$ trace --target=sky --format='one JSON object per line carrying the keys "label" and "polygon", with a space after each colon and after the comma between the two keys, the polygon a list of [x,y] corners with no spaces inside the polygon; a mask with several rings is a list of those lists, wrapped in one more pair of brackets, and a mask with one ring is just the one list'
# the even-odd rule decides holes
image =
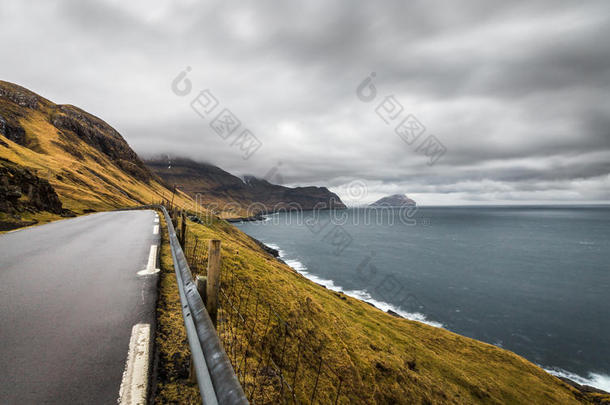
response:
{"label": "sky", "polygon": [[610,1],[463,1],[451,8],[445,1],[286,1],[204,2],[192,0],[166,1],[14,1],[0,3],[1,79],[17,83],[57,103],[77,105],[114,126],[141,156],[185,157],[217,165],[237,175],[249,174],[287,185],[328,186],[350,205],[366,204],[388,194],[405,193],[421,205],[476,204],[610,203]]}

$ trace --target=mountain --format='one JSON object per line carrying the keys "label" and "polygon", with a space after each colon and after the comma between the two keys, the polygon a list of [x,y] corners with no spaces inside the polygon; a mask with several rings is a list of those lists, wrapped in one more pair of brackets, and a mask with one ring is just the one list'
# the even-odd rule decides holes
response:
{"label": "mountain", "polygon": [[[372,306],[311,282],[274,258],[244,233],[224,221],[214,218],[204,225],[189,220],[190,240],[221,239],[226,270],[257,295],[255,299],[245,300],[250,310],[243,313],[258,313],[258,303],[272,302],[274,318],[279,314],[298,332],[291,339],[299,339],[299,356],[288,349],[285,361],[298,359],[299,385],[306,388],[308,402],[311,387],[317,386],[317,402],[334,402],[337,380],[324,377],[333,370],[341,376],[342,390],[349,398],[341,403],[433,403],[437,404],[506,403],[608,403],[608,396],[585,389],[575,389],[524,359],[503,349],[420,323],[394,317]],[[100,119],[73,106],[55,104],[22,87],[0,81],[0,222],[3,230],[98,210],[106,210],[170,198],[172,191],[146,167],[117,131]],[[184,325],[166,229],[162,229],[161,262],[162,267],[159,296],[165,306],[158,306],[157,348],[160,354],[158,379],[173,376],[157,386],[175,395],[197,388],[185,378],[188,367],[188,346],[185,342]],[[244,190],[250,190],[249,198],[271,195],[292,198],[292,192],[308,203],[333,194],[322,188],[288,188],[249,178],[245,182],[213,166],[197,165],[181,169],[185,186],[206,186],[217,194],[205,198],[247,200]],[[272,337],[281,325],[262,316],[253,317],[256,329],[241,327],[237,336],[268,329]],[[269,379],[269,385],[277,387],[278,375],[273,371],[247,367],[247,381],[253,381],[262,374]],[[177,191],[173,203],[189,209],[196,209],[190,196]],[[275,359],[281,345],[272,345],[267,358]],[[302,353],[299,336],[306,337],[306,344]],[[201,170],[209,176],[196,176]],[[264,350],[264,345],[253,350]]]}
{"label": "mountain", "polygon": [[[156,201],[169,197],[172,192],[148,169],[119,133],[103,120],[72,105],[59,105],[23,87],[0,80],[0,230],[4,230],[90,211],[104,210]],[[179,193],[174,202],[187,206],[194,204],[187,196]]]}
{"label": "mountain", "polygon": [[387,196],[380,199],[369,205],[371,207],[401,207],[405,205],[415,206],[416,202],[403,194],[395,194],[393,195]]}
{"label": "mountain", "polygon": [[163,179],[167,185],[176,185],[179,189],[206,206],[220,210],[229,203],[235,207],[231,209],[238,216],[247,216],[262,212],[270,212],[296,205],[305,210],[313,209],[318,204],[327,208],[340,209],[346,208],[340,198],[325,187],[300,187],[292,188],[273,184],[265,180],[251,176],[247,176],[242,179],[210,164],[200,163],[187,159],[180,158],[171,160],[171,165],[166,159],[156,159],[146,160],[145,163],[152,171]]}

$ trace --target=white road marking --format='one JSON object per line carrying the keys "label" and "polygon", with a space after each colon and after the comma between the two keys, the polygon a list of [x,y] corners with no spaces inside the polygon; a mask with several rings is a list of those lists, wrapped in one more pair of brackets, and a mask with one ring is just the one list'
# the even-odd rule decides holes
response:
{"label": "white road marking", "polygon": [[137,324],[133,326],[129,346],[129,350],[120,388],[118,402],[119,405],[145,405],[146,401],[149,369],[150,343],[150,324]]}
{"label": "white road marking", "polygon": [[151,245],[147,267],[143,270],[140,271],[136,274],[141,275],[151,275],[156,273],[160,271],[159,270],[156,266],[157,249],[157,245]]}
{"label": "white road marking", "polygon": [[155,225],[153,229],[153,234],[156,235],[159,233],[159,225]]}
{"label": "white road marking", "polygon": [[155,217],[154,221],[155,223],[159,223],[159,218],[157,217],[159,216]]}

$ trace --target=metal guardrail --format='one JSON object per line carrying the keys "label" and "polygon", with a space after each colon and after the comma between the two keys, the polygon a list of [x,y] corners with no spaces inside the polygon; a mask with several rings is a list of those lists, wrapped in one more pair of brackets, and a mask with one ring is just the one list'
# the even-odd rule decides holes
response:
{"label": "metal guardrail", "polygon": [[148,207],[162,210],[164,215],[167,226],[173,261],[179,290],[182,309],[192,361],[201,395],[203,404],[208,405],[243,405],[248,404],[246,397],[230,362],[225,352],[201,297],[198,292],[185,256],[178,239],[170,217],[165,207],[160,205],[153,205]]}

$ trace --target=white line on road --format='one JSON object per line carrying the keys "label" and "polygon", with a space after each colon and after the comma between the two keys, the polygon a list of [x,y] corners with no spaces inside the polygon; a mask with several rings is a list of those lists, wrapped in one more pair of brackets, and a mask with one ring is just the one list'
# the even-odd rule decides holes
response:
{"label": "white line on road", "polygon": [[154,225],[153,232],[154,235],[157,235],[159,232],[159,225]]}
{"label": "white line on road", "polygon": [[150,324],[135,324],[132,329],[127,360],[120,388],[118,402],[119,405],[146,405],[146,400],[149,369],[150,337]]}
{"label": "white line on road", "polygon": [[154,222],[157,223],[159,223],[159,218],[157,217],[156,216]]}
{"label": "white line on road", "polygon": [[159,270],[156,266],[157,249],[157,245],[151,245],[147,267],[143,270],[140,271],[136,274],[141,275],[151,275],[156,273],[160,271]]}

